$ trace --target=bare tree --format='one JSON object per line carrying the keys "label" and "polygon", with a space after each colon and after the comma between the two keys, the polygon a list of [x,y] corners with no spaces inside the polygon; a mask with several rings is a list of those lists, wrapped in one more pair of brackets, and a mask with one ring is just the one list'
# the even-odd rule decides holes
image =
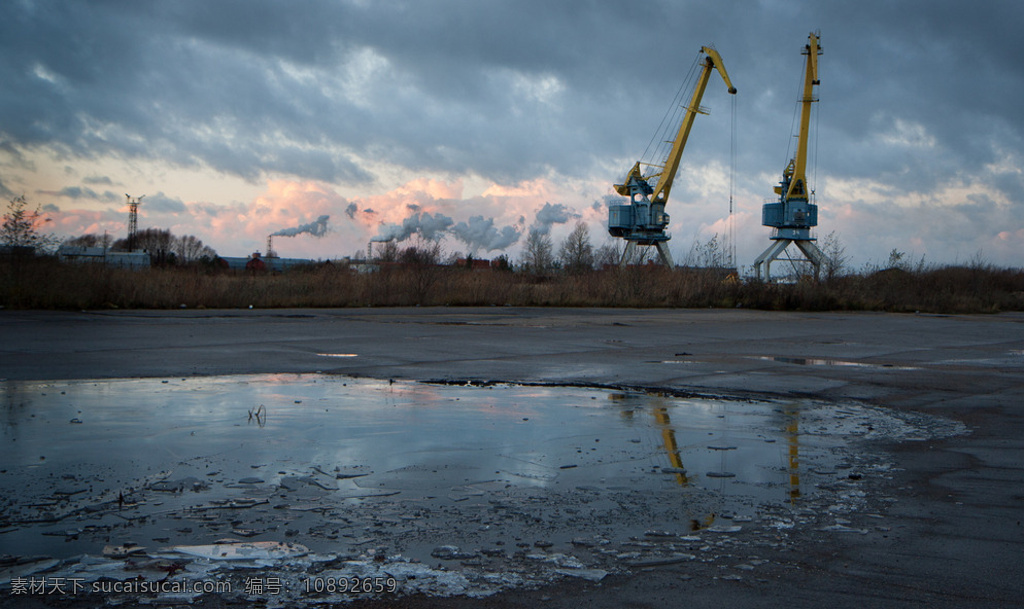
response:
{"label": "bare tree", "polygon": [[24,196],[18,196],[9,201],[6,212],[3,217],[3,222],[0,226],[0,244],[13,247],[24,247],[47,250],[56,245],[57,240],[54,236],[40,233],[40,226],[51,220],[45,217],[38,206],[33,210],[29,209],[29,204]]}
{"label": "bare tree", "polygon": [[591,244],[587,225],[580,220],[562,243],[559,253],[559,258],[565,269],[571,273],[579,273],[593,269],[595,257],[593,248]]}
{"label": "bare tree", "polygon": [[617,266],[620,262],[622,258],[624,250],[623,240],[619,239],[613,240],[609,239],[602,245],[596,249],[594,255],[595,263],[598,268],[602,268],[610,266]]}
{"label": "bare tree", "polygon": [[186,235],[174,240],[174,248],[179,264],[186,264],[200,260],[204,258],[211,259],[216,258],[217,254],[214,250],[192,235]]}
{"label": "bare tree", "polygon": [[821,242],[821,250],[824,255],[824,276],[825,280],[831,280],[841,276],[845,273],[848,257],[845,251],[845,247],[841,242],[835,231],[831,231]]}
{"label": "bare tree", "polygon": [[530,272],[536,273],[543,272],[552,268],[554,264],[553,251],[553,241],[548,233],[530,229],[527,237],[523,254],[522,265]]}
{"label": "bare tree", "polygon": [[[165,258],[174,251],[175,238],[171,231],[166,229],[148,228],[137,232],[135,239],[135,249],[147,251],[151,257],[160,258]],[[127,251],[128,245],[128,239],[117,239],[113,245],[113,249]]]}
{"label": "bare tree", "polygon": [[892,268],[904,269],[906,253],[901,251],[894,247],[890,252],[887,264],[887,268],[894,269]]}
{"label": "bare tree", "polygon": [[399,253],[399,249],[396,241],[393,239],[388,241],[380,242],[379,246],[373,248],[373,259],[378,262],[393,262],[397,261]]}
{"label": "bare tree", "polygon": [[428,240],[421,237],[417,237],[412,244],[397,253],[397,260],[402,263],[423,266],[432,266],[440,263],[444,255],[443,249],[439,241],[433,240]]}
{"label": "bare tree", "polygon": [[71,238],[65,240],[62,245],[74,247],[100,247],[102,242],[102,237],[90,233]]}
{"label": "bare tree", "polygon": [[508,257],[506,254],[502,254],[492,260],[492,268],[504,271],[510,271],[512,267]]}
{"label": "bare tree", "polygon": [[[135,238],[135,249],[148,252],[152,264],[158,266],[165,265],[186,264],[204,259],[214,259],[218,256],[216,251],[192,235],[177,237],[168,229],[148,228],[138,232]],[[112,249],[117,250],[127,250],[128,243],[126,239],[119,239],[113,242]]]}

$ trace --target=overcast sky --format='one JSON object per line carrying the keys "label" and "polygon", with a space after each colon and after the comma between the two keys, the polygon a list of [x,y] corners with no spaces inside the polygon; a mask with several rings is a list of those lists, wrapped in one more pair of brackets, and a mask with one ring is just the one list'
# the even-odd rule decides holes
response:
{"label": "overcast sky", "polygon": [[[40,2],[9,0],[0,3],[0,196],[23,195],[46,211],[57,234],[126,233],[126,194],[144,196],[138,224],[196,236],[225,256],[262,250],[268,234],[279,232],[274,245],[282,256],[330,258],[353,254],[374,237],[443,239],[445,249],[490,257],[504,251],[516,259],[530,227],[548,230],[557,243],[578,219],[588,223],[595,246],[606,242],[606,208],[613,189],[650,142],[703,44],[716,46],[736,88],[735,233],[739,264],[746,266],[770,243],[760,212],[789,158],[808,32],[820,30],[822,51],[809,176],[820,206],[819,237],[835,230],[855,266],[884,263],[893,247],[928,262],[965,262],[977,258],[1014,267],[1024,266],[1024,101],[1024,5],[1017,1],[718,1],[380,1],[269,2],[250,0]],[[673,254],[681,260],[694,242],[724,231],[728,217],[733,99],[715,74],[702,101],[712,114],[697,118],[669,204]]]}

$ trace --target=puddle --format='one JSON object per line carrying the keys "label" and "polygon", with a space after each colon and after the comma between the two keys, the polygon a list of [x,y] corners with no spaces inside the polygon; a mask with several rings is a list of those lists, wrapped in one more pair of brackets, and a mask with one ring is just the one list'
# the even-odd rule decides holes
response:
{"label": "puddle", "polygon": [[[252,600],[337,602],[344,593],[310,585],[310,577],[391,578],[387,590],[477,596],[567,576],[599,580],[609,573],[678,562],[726,534],[747,543],[781,544],[780,531],[864,508],[866,479],[887,476],[893,465],[857,447],[859,439],[915,440],[963,432],[947,421],[853,405],[689,399],[602,389],[505,385],[478,387],[365,380],[319,375],[248,376],[58,382],[5,382],[0,393],[3,456],[0,462],[0,588],[30,575],[80,579],[84,584],[109,578],[125,580],[160,569],[164,578],[218,577]],[[246,584],[253,566],[280,585],[272,598]]]}
{"label": "puddle", "polygon": [[1024,354],[1024,350],[1010,350],[1003,354],[992,357],[978,358],[962,357],[937,361],[933,363],[938,366],[956,366],[999,367],[1016,368],[1021,365]]}
{"label": "puddle", "polygon": [[878,364],[858,362],[837,359],[823,358],[800,358],[776,356],[753,356],[752,359],[777,362],[797,365],[816,366],[842,366],[872,368],[898,370],[915,370],[918,368],[888,364]]}

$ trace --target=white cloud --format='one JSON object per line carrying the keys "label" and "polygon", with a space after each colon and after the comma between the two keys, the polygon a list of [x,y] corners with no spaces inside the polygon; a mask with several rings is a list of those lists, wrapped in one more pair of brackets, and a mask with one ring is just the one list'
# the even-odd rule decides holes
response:
{"label": "white cloud", "polygon": [[888,124],[885,129],[880,129],[877,136],[881,144],[899,147],[910,148],[928,149],[935,148],[937,144],[937,139],[931,135],[923,124],[902,118],[897,117],[887,122]]}

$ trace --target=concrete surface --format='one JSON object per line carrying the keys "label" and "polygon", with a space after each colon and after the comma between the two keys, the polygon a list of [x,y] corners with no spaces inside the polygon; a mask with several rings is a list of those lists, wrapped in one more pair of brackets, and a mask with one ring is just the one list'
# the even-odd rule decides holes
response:
{"label": "concrete surface", "polygon": [[[139,377],[314,371],[380,378],[482,380],[672,388],[677,391],[730,396],[792,396],[861,401],[894,409],[934,414],[964,422],[972,433],[938,441],[877,447],[892,452],[903,469],[893,480],[879,481],[896,500],[884,509],[886,535],[865,537],[817,531],[806,533],[806,542],[784,556],[772,556],[772,567],[746,579],[727,578],[717,566],[670,565],[597,583],[572,582],[485,599],[384,599],[373,606],[438,606],[661,607],[665,606],[814,607],[1024,607],[1024,313],[983,316],[898,315],[871,313],[782,313],[733,310],[651,310],[472,308],[410,309],[227,311],[0,312],[0,378],[29,380]],[[2,599],[0,606],[48,606],[45,599]],[[331,353],[357,354],[344,359],[323,356]]]}

